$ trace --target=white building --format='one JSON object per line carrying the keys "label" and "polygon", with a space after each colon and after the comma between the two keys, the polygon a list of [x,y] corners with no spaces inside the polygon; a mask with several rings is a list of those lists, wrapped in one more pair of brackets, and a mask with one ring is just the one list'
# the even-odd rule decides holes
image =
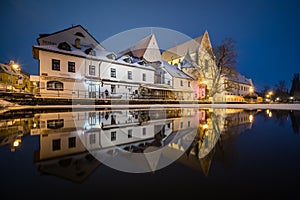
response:
{"label": "white building", "polygon": [[157,41],[156,40],[155,35],[151,34],[138,42],[134,45],[118,53],[122,56],[128,56],[134,58],[139,59],[143,61],[149,65],[155,68],[154,84],[145,83],[140,85],[140,93],[139,98],[143,98],[164,99],[187,100],[194,100],[193,95],[194,91],[192,87],[193,83],[193,78],[189,76],[175,66],[168,63],[162,60],[162,58]]}
{"label": "white building", "polygon": [[[39,60],[40,92],[39,92],[42,97],[84,98],[111,98],[115,97],[120,98],[128,98],[137,91],[139,83],[154,83],[154,69],[139,62],[135,63],[127,62],[123,60],[116,60],[116,55],[104,49],[98,41],[81,26],[79,25],[50,34],[43,34],[37,39],[38,45],[33,46],[33,57]],[[106,89],[108,93],[105,94]]]}

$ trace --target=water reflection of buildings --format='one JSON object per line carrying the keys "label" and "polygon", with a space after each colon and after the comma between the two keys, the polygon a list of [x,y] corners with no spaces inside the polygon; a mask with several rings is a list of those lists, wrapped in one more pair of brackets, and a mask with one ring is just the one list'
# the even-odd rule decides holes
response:
{"label": "water reflection of buildings", "polygon": [[[109,154],[114,154],[116,147],[125,151],[134,152],[146,152],[153,147],[160,147],[167,146],[176,151],[185,152],[179,161],[187,165],[200,170],[207,176],[213,160],[222,154],[221,151],[228,153],[228,143],[242,132],[252,127],[257,111],[253,110],[231,109],[191,109],[131,110],[111,110],[84,112],[41,113],[21,118],[0,120],[0,144],[9,146],[12,151],[16,150],[21,144],[23,137],[29,134],[36,135],[40,138],[40,147],[35,153],[35,162],[39,167],[40,172],[51,174],[78,182],[82,181],[98,167],[101,163],[90,154],[86,149],[93,150],[103,149]],[[287,116],[290,116],[293,129],[295,132],[299,131],[300,111],[283,111],[268,110],[259,113],[266,115],[267,119],[273,116],[286,122]],[[193,129],[197,134],[193,141],[189,149],[184,149],[181,144],[185,141],[170,142],[174,136],[179,136],[181,131],[183,134]]]}
{"label": "water reflection of buildings", "polygon": [[254,116],[256,111],[247,111],[240,109],[211,109],[207,110],[200,110],[199,115],[199,120],[198,133],[196,138],[194,142],[188,151],[178,160],[181,162],[195,169],[199,169],[207,176],[213,159],[216,152],[216,144],[223,143],[232,138],[238,135],[244,131],[251,128],[254,121]]}
{"label": "water reflection of buildings", "polygon": [[4,119],[0,120],[0,146],[10,146],[10,150],[13,152],[18,148],[21,146],[22,138],[26,135],[30,133],[30,129],[33,125],[33,123],[32,118],[28,117],[24,118],[6,119]]}
{"label": "water reflection of buildings", "polygon": [[40,139],[40,147],[35,154],[35,162],[42,173],[50,174],[68,179],[77,182],[82,181],[101,163],[91,155],[87,150],[94,150],[103,149],[109,154],[113,154],[116,146],[120,149],[132,152],[144,152],[149,147],[161,147],[167,145],[171,137],[179,131],[191,129],[196,130],[197,122],[195,118],[197,110],[193,109],[171,109],[169,110],[113,110],[103,111],[81,112],[49,113],[37,114],[34,119],[34,128],[30,130],[32,135],[39,135]]}

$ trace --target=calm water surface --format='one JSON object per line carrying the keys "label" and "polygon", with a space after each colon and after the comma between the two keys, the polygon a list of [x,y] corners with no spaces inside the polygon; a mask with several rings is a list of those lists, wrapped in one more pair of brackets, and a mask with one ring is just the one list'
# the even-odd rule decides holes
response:
{"label": "calm water surface", "polygon": [[[64,198],[77,199],[113,197],[121,195],[125,198],[134,198],[172,196],[188,198],[193,196],[245,198],[276,197],[292,197],[299,194],[300,168],[300,138],[299,134],[300,116],[300,111],[260,110],[220,109],[189,109],[148,110],[75,111],[71,112],[39,113],[29,113],[22,115],[2,114],[0,122],[0,154],[1,199],[32,198],[36,199],[49,198]],[[155,152],[161,149],[167,149],[160,158],[147,166],[140,161],[133,161],[132,167],[129,163],[124,163],[120,155],[125,152],[131,155],[140,155],[146,152]],[[132,169],[146,169],[146,173],[128,173]],[[165,166],[159,166],[163,159],[171,162]],[[112,156],[106,157],[96,157],[100,154]],[[114,162],[110,166],[109,158]],[[181,155],[178,159],[175,155]]]}

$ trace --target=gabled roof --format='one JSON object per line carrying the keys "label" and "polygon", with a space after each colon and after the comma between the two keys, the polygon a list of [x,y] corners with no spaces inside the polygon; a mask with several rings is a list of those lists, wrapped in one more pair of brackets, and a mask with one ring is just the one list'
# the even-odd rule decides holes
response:
{"label": "gabled roof", "polygon": [[162,55],[163,60],[167,61],[171,61],[173,59],[179,58],[184,56],[189,52],[190,54],[197,53],[199,50],[201,48],[210,52],[211,54],[212,48],[207,30],[202,36],[200,36],[178,45],[163,52]]}
{"label": "gabled roof", "polygon": [[191,79],[193,78],[189,76],[175,66],[171,65],[168,63],[164,61],[162,64],[162,66],[172,77],[181,78],[187,79]]}
{"label": "gabled roof", "polygon": [[189,50],[185,55],[181,63],[182,63],[181,68],[197,68],[198,66],[193,60],[190,55],[189,52]]}
{"label": "gabled roof", "polygon": [[176,59],[176,58],[184,56],[188,51],[191,53],[199,52],[198,51],[199,47],[203,37],[204,36],[200,36],[196,38],[183,43],[167,50],[162,53],[162,56],[163,60],[167,61],[171,61],[172,59]]}
{"label": "gabled roof", "polygon": [[152,34],[141,40],[134,45],[118,53],[120,55],[128,55],[136,58],[143,59],[148,62],[152,62],[161,61],[161,56],[160,52],[155,36]]}
{"label": "gabled roof", "polygon": [[80,39],[80,44],[84,46],[88,46],[94,48],[96,47],[104,49],[98,41],[84,28],[80,25],[76,25],[63,30],[58,31],[50,34],[40,34],[40,38],[37,38],[38,45],[55,45],[62,42],[67,42],[73,45],[75,45],[75,40],[76,38]]}

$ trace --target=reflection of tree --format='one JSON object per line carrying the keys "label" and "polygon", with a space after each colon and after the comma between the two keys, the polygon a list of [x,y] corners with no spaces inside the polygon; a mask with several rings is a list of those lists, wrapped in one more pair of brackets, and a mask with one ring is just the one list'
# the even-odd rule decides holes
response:
{"label": "reflection of tree", "polygon": [[282,110],[272,110],[272,117],[273,115],[275,119],[275,123],[276,123],[281,127],[285,127],[285,124],[288,118],[289,112],[290,111]]}
{"label": "reflection of tree", "polygon": [[292,124],[292,128],[295,134],[299,134],[300,118],[300,111],[293,110],[295,111],[290,111],[289,113],[291,120]]}

